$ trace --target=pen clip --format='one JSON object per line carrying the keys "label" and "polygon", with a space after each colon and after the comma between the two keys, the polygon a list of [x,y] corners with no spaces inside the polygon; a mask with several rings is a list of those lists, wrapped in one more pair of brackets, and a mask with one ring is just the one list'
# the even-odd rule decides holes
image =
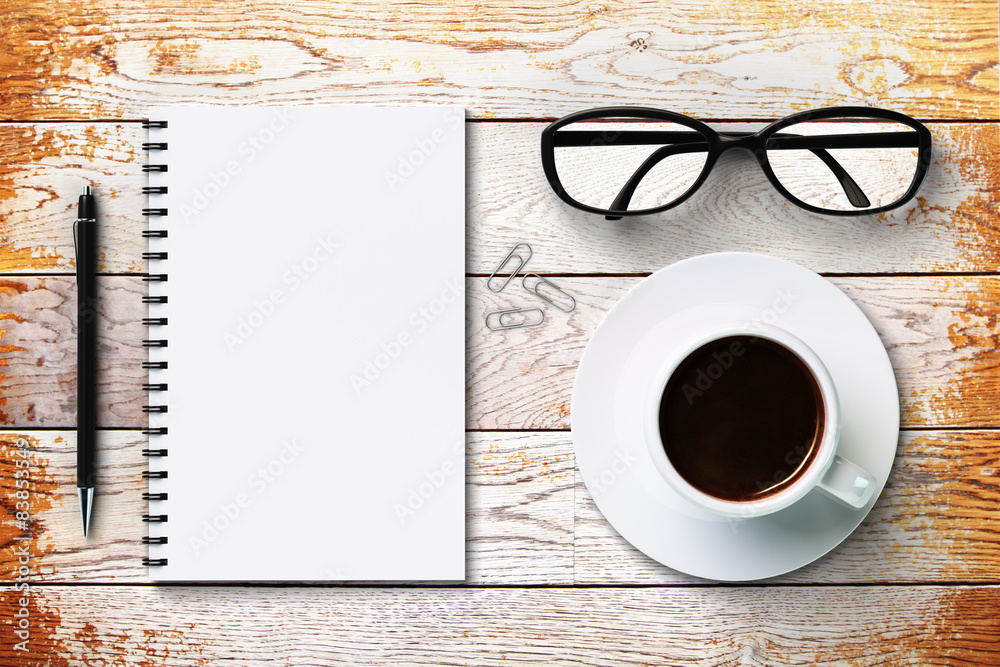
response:
{"label": "pen clip", "polygon": [[81,219],[76,219],[73,224],[72,228],[74,245],[75,271],[75,275],[77,283],[79,282],[79,269],[80,271],[79,253],[77,243],[77,226]]}

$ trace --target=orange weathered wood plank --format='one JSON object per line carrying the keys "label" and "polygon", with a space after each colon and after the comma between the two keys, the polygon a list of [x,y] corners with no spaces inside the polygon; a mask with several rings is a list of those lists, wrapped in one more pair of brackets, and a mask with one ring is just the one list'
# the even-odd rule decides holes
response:
{"label": "orange weathered wood plank", "polygon": [[274,4],[265,0],[185,3],[99,0],[91,3],[22,1],[9,3],[2,19],[5,48],[0,56],[0,106],[6,119],[143,118],[149,105],[174,102],[268,104],[464,102],[475,117],[553,117],[584,106],[621,103],[670,106],[708,118],[764,118],[807,107],[852,103],[879,105],[933,118],[998,118],[997,3],[987,0],[947,3],[930,0],[883,4],[854,0],[836,5],[768,0],[683,0],[665,5],[654,0],[604,4],[539,2],[388,4],[372,0],[351,3],[298,1]]}
{"label": "orange weathered wood plank", "polygon": [[[886,344],[899,382],[903,426],[936,427],[994,427],[1000,425],[1000,334],[996,325],[1000,314],[1000,278],[979,276],[927,277],[837,277],[833,281],[865,311]],[[517,284],[497,295],[485,289],[483,278],[468,278],[468,428],[491,430],[568,428],[571,393],[577,365],[590,336],[603,316],[640,279],[628,277],[558,278],[559,283],[576,296],[579,306],[569,317],[552,309],[543,327],[497,333],[486,328],[483,316],[490,310],[532,302],[530,296]],[[0,284],[0,425],[20,427],[72,427],[75,422],[75,281],[70,277],[33,278],[11,277]],[[145,376],[139,364],[148,357],[141,341],[148,336],[142,322],[144,285],[138,277],[106,277],[101,279],[101,307],[99,325],[99,423],[105,427],[141,427],[145,422],[141,407],[147,401],[140,388]]]}
{"label": "orange weathered wood plank", "polygon": [[[779,255],[821,272],[1000,271],[1000,124],[931,123],[935,144],[934,160],[917,200],[904,208],[877,217],[841,218],[812,215],[787,202],[769,185],[752,157],[737,154],[725,157],[699,193],[681,207],[656,216],[618,223],[577,211],[558,200],[545,179],[540,164],[539,135],[545,123],[468,123],[468,271],[488,274],[512,244],[525,239],[537,249],[531,269],[541,272],[578,273],[646,273],[693,255],[722,250],[749,250]],[[148,182],[140,170],[147,157],[139,148],[146,134],[137,123],[0,123],[0,272],[73,272],[72,222],[77,197],[88,182],[96,187],[101,220],[101,271],[144,272],[143,207],[148,206],[140,188]],[[719,126],[744,130],[760,127],[761,123]]]}
{"label": "orange weathered wood plank", "polygon": [[146,248],[140,233],[146,224],[140,212],[146,205],[140,190],[148,181],[140,169],[146,158],[140,147],[145,133],[138,123],[53,124],[15,123],[0,125],[0,272],[72,273],[75,269],[72,223],[76,216],[76,200],[86,184],[92,184],[98,196],[98,212],[101,221],[99,245],[99,270],[113,272],[140,272],[146,269],[140,253]]}
{"label": "orange weathered wood plank", "polygon": [[112,664],[124,667],[299,664],[474,665],[637,665],[774,664],[819,667],[848,664],[993,665],[1000,663],[997,608],[1000,592],[997,587],[897,587],[598,589],[431,589],[147,587],[33,587],[24,597],[6,587],[0,595],[0,616],[8,620],[25,608],[31,632],[25,653],[18,651],[10,622],[0,626],[0,661],[11,667],[26,665]]}

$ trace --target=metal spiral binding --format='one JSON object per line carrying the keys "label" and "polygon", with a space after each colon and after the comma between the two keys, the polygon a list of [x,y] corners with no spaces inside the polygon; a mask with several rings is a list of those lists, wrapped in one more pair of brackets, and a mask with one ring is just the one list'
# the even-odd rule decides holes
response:
{"label": "metal spiral binding", "polygon": [[[161,459],[168,456],[168,448],[155,446],[151,441],[148,448],[142,450],[142,455],[150,459]],[[143,348],[165,348],[169,344],[166,337],[152,336],[143,341]],[[162,218],[168,216],[168,209],[161,207],[142,208],[142,214],[149,218]],[[147,141],[142,144],[142,149],[148,152],[169,150],[168,143],[161,141]],[[151,262],[161,262],[168,259],[168,253],[163,251],[142,252],[142,259]],[[169,434],[166,426],[148,426],[142,432],[151,439]],[[151,284],[164,283],[168,280],[168,273],[151,272],[143,276],[144,281]],[[147,229],[142,232],[143,239],[166,239],[168,235],[166,229]],[[147,317],[142,320],[143,325],[149,327],[164,327],[168,325],[168,317]],[[149,392],[168,392],[167,382],[147,382],[142,385],[143,390]],[[163,185],[142,187],[142,193],[146,195],[168,195],[168,187]],[[168,164],[146,164],[141,168],[144,173],[168,173]],[[167,470],[148,470],[142,474],[145,480],[168,479]],[[167,362],[146,360],[142,364],[143,370],[164,370],[168,368]],[[148,536],[141,538],[144,545],[164,545],[168,543],[167,536]],[[144,514],[141,519],[146,523],[167,523],[167,514]],[[142,406],[143,414],[160,414],[168,412],[167,405],[150,405]],[[168,562],[166,558],[143,557],[143,565],[149,567],[167,566]],[[167,304],[168,298],[162,295],[149,295],[142,298],[144,304]],[[167,501],[167,493],[145,492],[141,495],[145,501]],[[141,123],[145,129],[167,129],[167,121],[150,121]]]}

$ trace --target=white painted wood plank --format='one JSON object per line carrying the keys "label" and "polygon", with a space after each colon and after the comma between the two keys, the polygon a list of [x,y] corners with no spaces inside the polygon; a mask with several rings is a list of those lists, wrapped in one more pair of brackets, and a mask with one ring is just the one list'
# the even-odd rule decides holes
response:
{"label": "white painted wood plank", "polygon": [[[768,253],[796,261],[816,271],[837,273],[862,272],[996,271],[1000,266],[1000,230],[995,216],[1000,197],[1000,125],[931,123],[936,155],[917,201],[899,210],[875,217],[839,218],[808,213],[783,199],[768,183],[754,160],[743,152],[724,157],[700,192],[680,207],[659,215],[615,222],[570,208],[556,197],[545,178],[540,163],[540,134],[546,123],[487,123],[467,124],[467,265],[469,273],[488,274],[516,241],[528,241],[536,251],[529,268],[541,273],[649,273],[684,258],[709,252],[736,250]],[[21,123],[0,125],[0,270],[12,272],[73,272],[72,220],[76,198],[86,182],[95,184],[102,222],[101,271],[145,272],[142,208],[148,205],[140,190],[147,183],[140,169],[147,157],[139,148],[146,134],[136,123]],[[732,129],[759,129],[763,123],[718,125]]]}
{"label": "white painted wood plank", "polygon": [[[787,201],[773,188],[752,156],[739,150],[722,156],[707,180],[689,200],[665,213],[613,221],[569,207],[554,194],[541,167],[540,135],[545,123],[476,123],[470,127],[467,207],[469,223],[467,246],[470,272],[488,275],[516,242],[526,241],[536,250],[527,268],[538,273],[649,273],[685,258],[711,252],[734,251],[760,252],[795,261],[819,273],[971,271],[974,265],[993,272],[1000,264],[1000,237],[996,216],[1000,185],[1000,131],[995,125],[977,126],[975,131],[952,125],[933,125],[934,157],[917,199],[899,209],[875,216],[837,217],[810,213]],[[757,131],[765,124],[724,124],[715,127],[737,131]]]}
{"label": "white painted wood plank", "polygon": [[[1000,355],[995,332],[1000,300],[1000,279],[982,276],[953,277],[861,277],[833,279],[870,318],[888,349],[899,383],[903,426],[952,427],[991,427],[1000,424],[996,406],[1000,396]],[[502,332],[487,330],[483,316],[496,308],[542,304],[516,283],[498,294],[486,290],[484,277],[467,280],[467,343],[468,349],[467,426],[475,430],[568,429],[571,394],[576,368],[592,332],[617,301],[641,279],[636,277],[556,278],[556,282],[577,297],[578,307],[569,315],[547,306],[547,321],[540,327]],[[75,321],[75,282],[70,278],[16,278],[0,281],[0,314],[5,318],[0,355],[4,367],[0,421],[9,426],[71,427],[74,422]],[[133,277],[102,278],[100,323],[101,361],[99,368],[100,425],[138,428],[144,424],[141,360],[145,359],[141,279]]]}
{"label": "white painted wood plank", "polygon": [[[471,585],[614,585],[699,583],[647,559],[621,539],[597,510],[576,473],[570,433],[469,433],[467,445],[467,583]],[[1000,489],[995,462],[1000,455],[1000,437],[991,431],[904,432],[903,445],[886,491],[864,524],[832,555],[780,581],[830,583],[989,581],[1000,579],[999,539],[993,527],[1000,518]],[[100,432],[98,495],[91,538],[81,536],[75,486],[75,438],[72,433],[24,432],[32,454],[32,527],[29,541],[15,541],[13,517],[4,509],[3,522],[8,539],[0,545],[0,567],[13,572],[24,548],[29,552],[32,583],[148,582],[147,572],[140,562],[146,550],[139,542],[146,531],[139,518],[147,509],[142,500],[145,440],[133,432]],[[0,443],[0,507],[12,508],[18,432],[3,432]]]}
{"label": "white painted wood plank", "polygon": [[[1000,505],[993,499],[1000,494],[1000,481],[995,464],[1000,456],[1000,439],[995,432],[955,431],[944,432],[912,431],[902,433],[900,448],[886,487],[873,509],[853,534],[826,556],[794,572],[767,580],[771,583],[799,583],[953,581],[982,581],[988,583],[1000,580],[1000,537],[994,529],[1000,519]],[[680,573],[657,562],[635,549],[615,531],[596,507],[578,471],[576,492],[575,581],[579,584],[620,585],[653,585],[696,584],[703,580]]]}
{"label": "white painted wood plank", "polygon": [[[874,325],[888,351],[899,385],[903,426],[993,427],[1000,424],[996,407],[1000,391],[1000,351],[997,344],[996,322],[1000,305],[1000,278],[972,277],[837,277],[832,281],[854,300]],[[594,329],[613,306],[641,278],[621,277],[578,278],[565,276],[554,281],[577,298],[577,309],[569,315],[547,306],[545,323],[538,327],[498,332],[486,329],[483,315],[499,308],[544,304],[515,283],[498,294],[487,290],[485,278],[469,278],[467,292],[469,393],[467,401],[470,429],[568,429],[572,389],[578,363]]]}
{"label": "white painted wood plank", "polygon": [[[32,582],[148,582],[147,569],[140,564],[148,549],[140,543],[148,528],[139,518],[147,512],[147,503],[140,498],[147,485],[140,475],[148,466],[140,451],[147,446],[146,437],[129,431],[103,431],[99,432],[97,493],[91,535],[82,537],[75,481],[75,432],[40,431],[21,433],[0,432],[0,517],[6,539],[0,542],[0,567],[12,573],[23,553],[28,553]],[[572,584],[574,464],[568,434],[473,433],[468,435],[466,459],[467,531],[467,584]],[[20,541],[13,512],[15,499],[14,479],[22,436],[32,461],[29,540]],[[170,469],[170,457],[159,460],[156,469]],[[316,506],[318,522],[326,509]],[[336,578],[335,564],[330,562],[331,578]],[[170,489],[171,494],[183,494],[185,489]]]}

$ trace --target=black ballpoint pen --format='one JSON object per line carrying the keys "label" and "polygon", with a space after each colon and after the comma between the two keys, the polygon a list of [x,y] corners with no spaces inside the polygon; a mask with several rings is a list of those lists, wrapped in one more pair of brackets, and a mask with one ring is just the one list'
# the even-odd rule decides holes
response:
{"label": "black ballpoint pen", "polygon": [[78,218],[74,224],[78,294],[77,352],[78,358],[77,391],[77,482],[84,536],[88,536],[96,479],[95,459],[96,441],[96,324],[97,316],[96,273],[96,222],[95,201],[89,185],[78,200]]}

